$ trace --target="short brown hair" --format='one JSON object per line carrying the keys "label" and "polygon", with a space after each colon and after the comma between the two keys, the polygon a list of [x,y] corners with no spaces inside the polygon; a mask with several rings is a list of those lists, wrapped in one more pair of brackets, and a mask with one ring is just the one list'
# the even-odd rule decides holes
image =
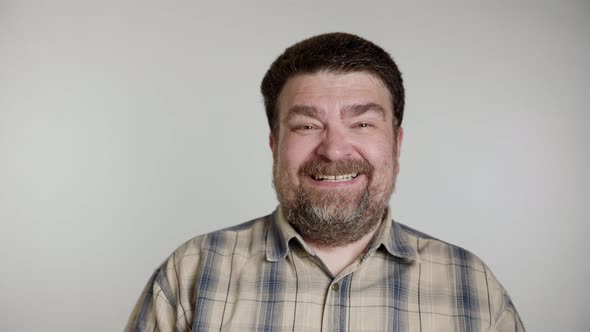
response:
{"label": "short brown hair", "polygon": [[400,127],[403,119],[404,103],[404,88],[401,74],[395,62],[385,50],[371,42],[358,36],[346,33],[328,33],[315,36],[299,42],[286,49],[272,64],[262,80],[261,89],[264,100],[267,117],[271,132],[274,136],[277,132],[278,127],[277,110],[277,99],[288,79],[298,74],[311,74],[323,71],[338,73],[361,72],[366,72],[379,78],[391,94],[394,123],[394,128]]}

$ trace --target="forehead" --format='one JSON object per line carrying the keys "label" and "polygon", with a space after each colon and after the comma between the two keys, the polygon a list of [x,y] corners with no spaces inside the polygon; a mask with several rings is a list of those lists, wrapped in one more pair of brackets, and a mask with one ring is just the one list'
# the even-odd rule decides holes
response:
{"label": "forehead", "polygon": [[318,73],[308,74],[302,74],[292,77],[287,81],[278,98],[277,104],[281,119],[284,116],[287,110],[295,105],[302,106],[311,106],[325,111],[329,111],[333,109],[340,109],[350,105],[374,103],[381,106],[391,117],[392,111],[391,94],[380,79],[366,72],[336,73],[332,73],[323,71]]}

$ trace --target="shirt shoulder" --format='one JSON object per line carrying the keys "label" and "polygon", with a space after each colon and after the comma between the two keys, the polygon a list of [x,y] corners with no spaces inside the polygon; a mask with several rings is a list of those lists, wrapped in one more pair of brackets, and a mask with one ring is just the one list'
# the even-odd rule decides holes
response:
{"label": "shirt shoulder", "polygon": [[265,216],[231,227],[194,237],[181,245],[156,269],[147,283],[130,316],[125,331],[145,330],[184,331],[189,330],[191,324],[197,297],[202,296],[214,285],[216,277],[223,273],[226,265],[230,265],[237,254],[241,261],[248,261],[254,257],[265,253],[265,240],[271,217]]}
{"label": "shirt shoulder", "polygon": [[398,223],[398,229],[406,234],[406,239],[411,243],[418,255],[418,259],[424,262],[444,265],[465,266],[478,271],[483,271],[483,261],[477,256],[468,250],[461,247],[439,239],[401,223]]}
{"label": "shirt shoulder", "polygon": [[[485,317],[487,311],[489,321],[495,328],[506,323],[507,319],[511,324],[521,327],[515,330],[524,330],[522,322],[508,293],[486,263],[475,254],[464,248],[444,241],[400,223],[398,223],[398,230],[404,234],[407,241],[413,243],[416,253],[416,258],[425,274],[431,276],[430,280],[432,284],[447,284],[447,287],[457,289],[464,298],[481,302],[478,306]],[[423,278],[426,283],[428,288],[428,278]]]}
{"label": "shirt shoulder", "polygon": [[246,256],[255,255],[265,250],[265,245],[268,228],[271,222],[271,214],[263,217],[258,218],[233,226],[205,234],[197,236],[189,240],[180,246],[173,252],[172,256],[183,257],[200,256],[205,252],[211,252],[221,256],[226,256],[234,254],[236,252]]}

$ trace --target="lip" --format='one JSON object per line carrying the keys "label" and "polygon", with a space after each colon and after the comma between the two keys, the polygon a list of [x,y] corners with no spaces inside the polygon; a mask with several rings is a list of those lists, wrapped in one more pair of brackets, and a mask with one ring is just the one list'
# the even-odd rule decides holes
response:
{"label": "lip", "polygon": [[346,188],[351,187],[356,185],[362,181],[366,178],[365,174],[360,174],[354,178],[350,180],[344,181],[326,181],[316,180],[308,174],[304,176],[306,182],[310,184],[315,187],[322,188]]}

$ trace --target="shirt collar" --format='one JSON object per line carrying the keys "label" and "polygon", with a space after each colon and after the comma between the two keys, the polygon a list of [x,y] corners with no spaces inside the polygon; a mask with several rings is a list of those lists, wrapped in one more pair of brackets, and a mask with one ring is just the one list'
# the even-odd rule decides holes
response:
{"label": "shirt collar", "polygon": [[414,261],[417,257],[417,248],[409,233],[401,227],[401,225],[393,220],[391,214],[391,209],[388,208],[382,227],[381,234],[377,236],[379,240],[373,245],[371,245],[369,250],[374,250],[373,247],[377,248],[381,245],[383,245],[389,254],[396,257],[401,258],[406,261]]}
{"label": "shirt collar", "polygon": [[293,238],[301,244],[301,245],[310,255],[315,256],[315,254],[305,242],[301,236],[292,226],[287,220],[282,209],[279,205],[271,216],[271,221],[266,238],[266,258],[270,261],[277,261],[286,257],[290,249],[289,247],[289,243]]}
{"label": "shirt collar", "polygon": [[[315,254],[302,238],[287,220],[282,209],[279,205],[271,216],[271,221],[266,238],[266,257],[268,261],[277,261],[286,257],[290,249],[289,244],[292,239],[295,239],[310,255],[315,256]],[[379,228],[375,237],[376,240],[371,243],[367,252],[367,256],[377,249],[382,245],[390,255],[401,258],[405,261],[412,261],[416,259],[416,250],[410,238],[410,235],[397,223],[391,217],[391,212],[388,207],[384,221]]]}

